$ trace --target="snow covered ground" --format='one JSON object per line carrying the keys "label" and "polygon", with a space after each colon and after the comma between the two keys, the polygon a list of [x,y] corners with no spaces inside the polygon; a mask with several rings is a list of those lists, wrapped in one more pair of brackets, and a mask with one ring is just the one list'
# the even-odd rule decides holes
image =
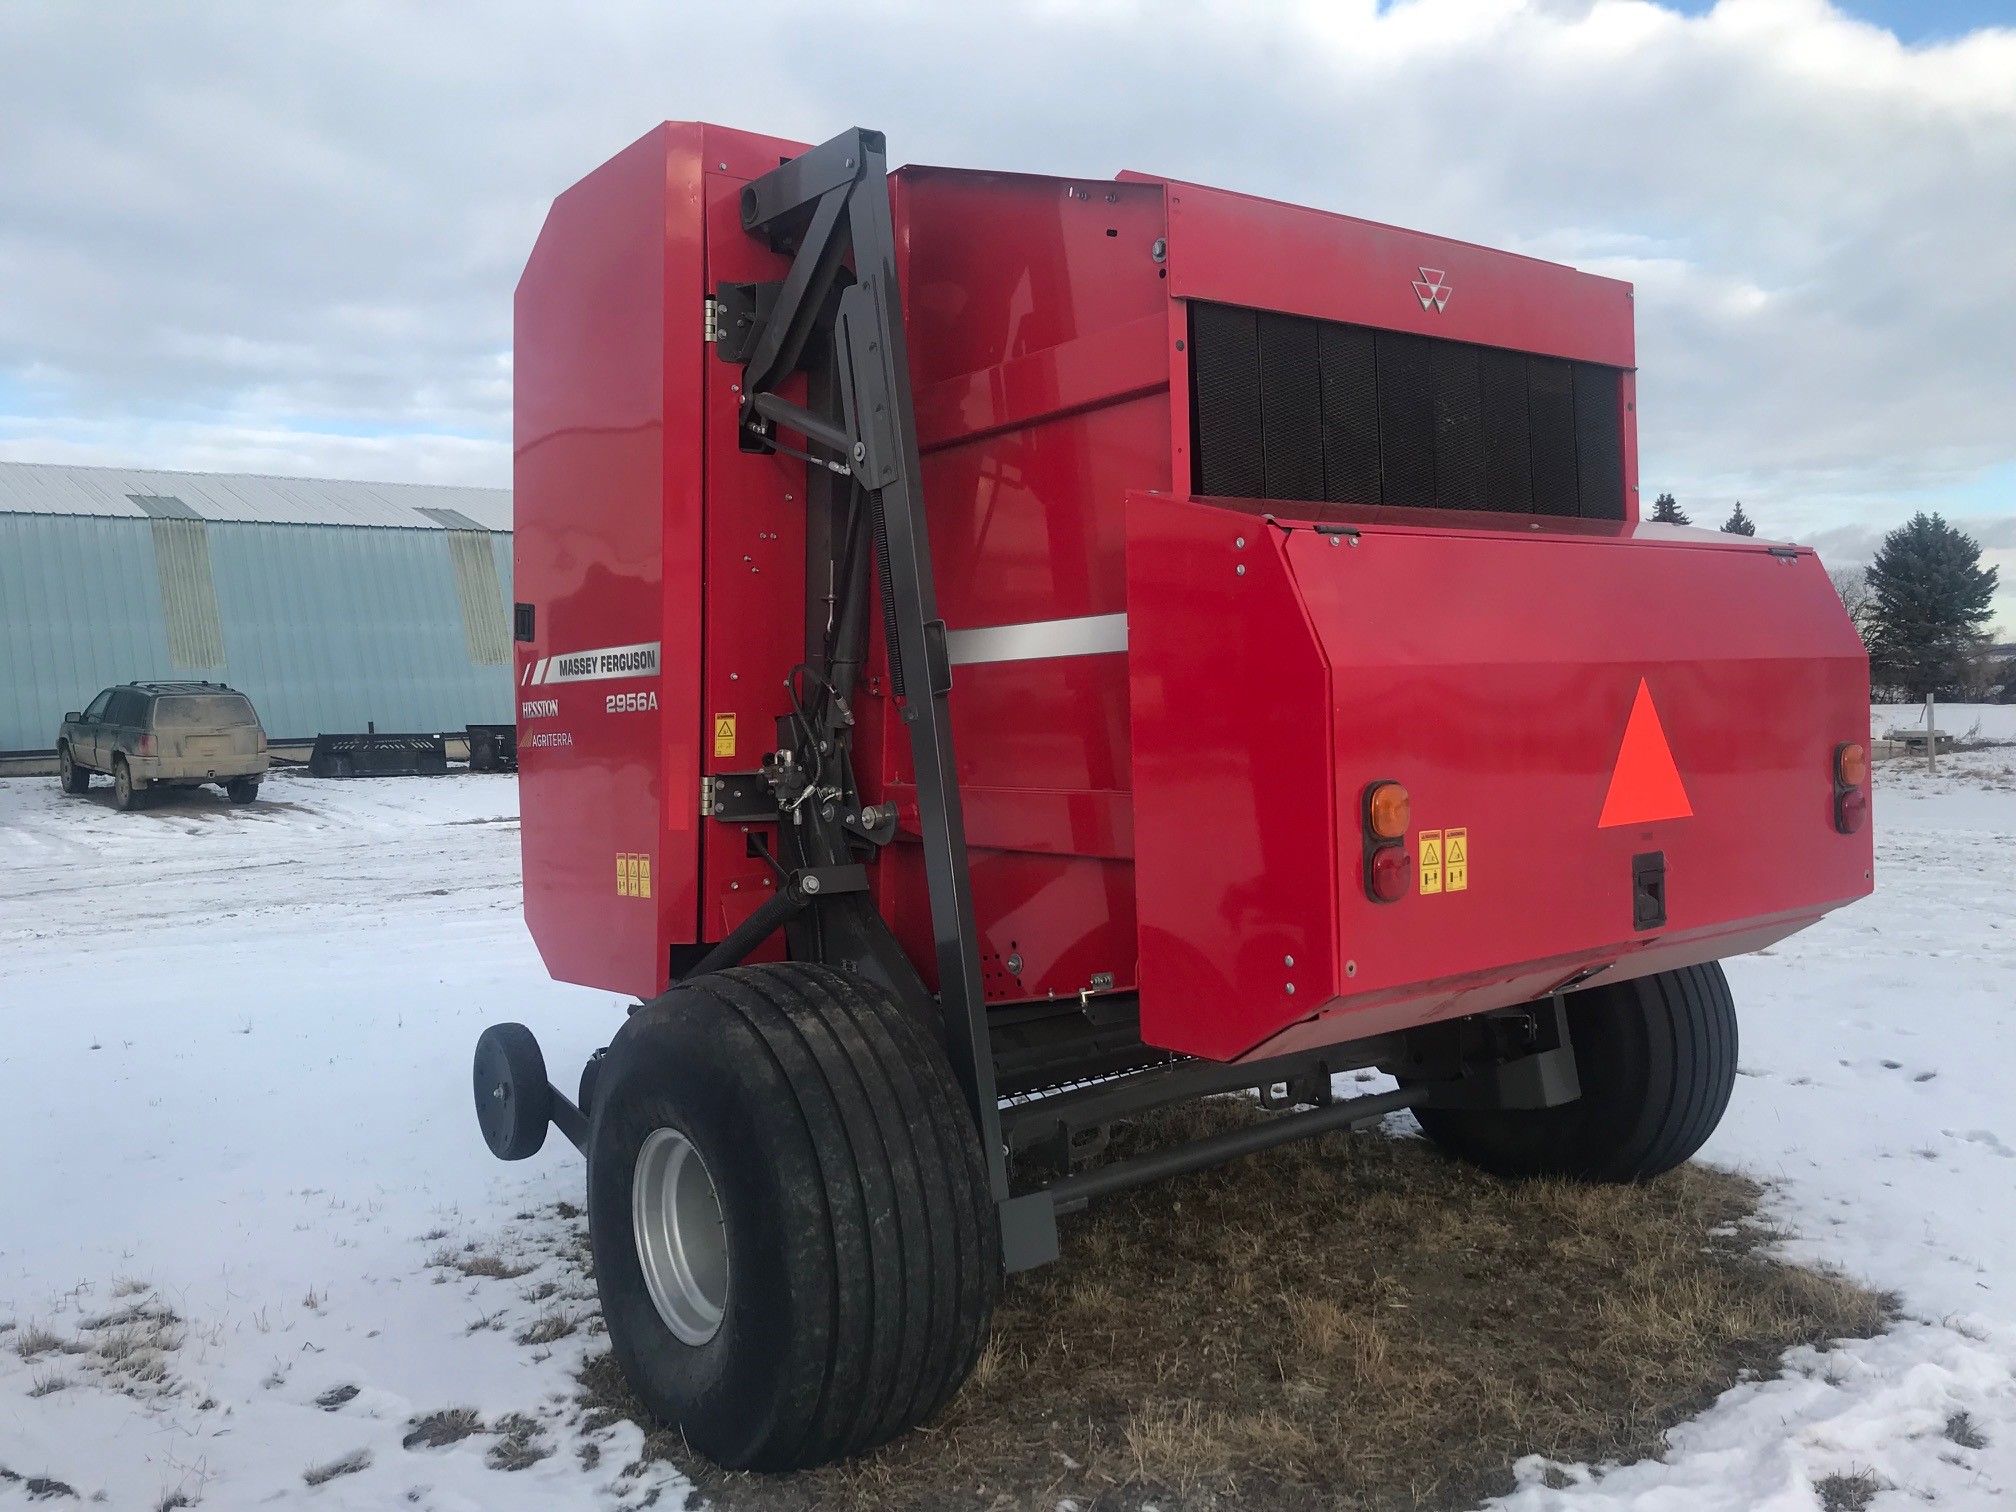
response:
{"label": "snow covered ground", "polygon": [[[100,787],[89,800],[61,797],[52,778],[0,781],[0,1466],[0,1507],[25,1501],[41,1476],[117,1508],[293,1506],[500,1509],[635,1506],[678,1485],[665,1468],[626,1478],[641,1438],[628,1424],[586,1435],[575,1420],[573,1370],[600,1343],[576,1271],[552,1258],[573,1231],[581,1168],[558,1135],[533,1162],[501,1167],[483,1150],[468,1107],[467,1054],[483,1023],[518,1018],[538,1031],[562,1085],[622,1012],[617,999],[548,981],[517,914],[516,788],[508,778],[323,783],[280,774],[247,811],[206,793],[121,816]],[[2016,749],[1878,767],[1878,897],[1765,954],[1731,964],[1746,1037],[1736,1103],[1706,1155],[1767,1178],[1794,1251],[1901,1292],[1909,1319],[1885,1338],[1791,1358],[1783,1378],[1742,1386],[1674,1436],[1671,1456],[1555,1489],[1535,1463],[1511,1507],[1813,1509],[1822,1477],[1864,1471],[1888,1484],[1875,1507],[2011,1506],[2016,1483]],[[466,1406],[485,1429],[439,1447],[408,1441],[416,1418]],[[1964,1411],[1977,1431],[1970,1448],[1945,1430]],[[310,1490],[308,1471],[340,1470]]]}
{"label": "snow covered ground", "polygon": [[[1938,729],[1963,741],[2016,741],[2016,704],[1938,704],[1934,705]],[[1922,704],[1909,705],[1876,705],[1872,707],[1872,735],[1879,739],[1892,729],[1924,729],[1924,708]]]}

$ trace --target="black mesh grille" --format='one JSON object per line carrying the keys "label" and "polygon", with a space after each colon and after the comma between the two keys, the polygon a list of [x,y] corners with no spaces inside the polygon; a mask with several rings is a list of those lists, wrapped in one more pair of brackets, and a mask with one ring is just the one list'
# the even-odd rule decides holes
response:
{"label": "black mesh grille", "polygon": [[1234,498],[1264,496],[1261,385],[1256,313],[1248,309],[1198,304],[1191,316],[1193,395],[1193,451],[1197,493]]}
{"label": "black mesh grille", "polygon": [[1532,358],[1528,364],[1530,463],[1536,511],[1573,517],[1580,513],[1576,460],[1572,363],[1544,358]]}
{"label": "black mesh grille", "polygon": [[1435,503],[1435,380],[1432,344],[1428,339],[1381,330],[1375,333],[1384,504],[1405,507],[1433,507]]}
{"label": "black mesh grille", "polygon": [[1479,370],[1479,347],[1437,340],[1432,346],[1436,383],[1435,491],[1437,508],[1478,510],[1489,507],[1486,491],[1486,452]]}
{"label": "black mesh grille", "polygon": [[1482,428],[1485,459],[1484,508],[1514,513],[1534,513],[1535,488],[1532,474],[1527,372],[1529,359],[1522,354],[1487,348],[1479,351]]}
{"label": "black mesh grille", "polygon": [[1203,495],[1623,518],[1623,481],[1618,370],[1427,337],[1199,303],[1191,309],[1193,488]]}
{"label": "black mesh grille", "polygon": [[1324,478],[1321,442],[1321,393],[1318,356],[1318,329],[1313,322],[1271,312],[1261,312],[1258,317],[1261,407],[1265,483],[1262,498],[1322,499]]}
{"label": "black mesh grille", "polygon": [[1619,393],[1614,371],[1578,362],[1574,372],[1576,447],[1582,514],[1592,518],[1619,518],[1617,511],[1606,506],[1613,502],[1620,509],[1624,485],[1620,426],[1618,414]]}
{"label": "black mesh grille", "polygon": [[1321,396],[1324,497],[1332,503],[1376,504],[1383,502],[1374,335],[1368,328],[1318,323]]}

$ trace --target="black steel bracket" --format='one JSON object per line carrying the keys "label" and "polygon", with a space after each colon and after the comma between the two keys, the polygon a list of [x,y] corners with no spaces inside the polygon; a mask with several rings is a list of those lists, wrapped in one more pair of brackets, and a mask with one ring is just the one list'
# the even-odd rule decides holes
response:
{"label": "black steel bracket", "polygon": [[707,817],[729,823],[770,823],[779,820],[779,808],[775,793],[762,772],[719,773],[703,779],[703,807]]}
{"label": "black steel bracket", "polygon": [[[1025,1254],[1045,1248],[1042,1233],[1029,1236],[1025,1210],[1010,1203],[947,698],[951,682],[942,621],[937,614],[882,134],[856,128],[802,154],[746,185],[740,198],[743,229],[793,258],[765,313],[752,295],[752,336],[732,349],[745,355],[738,425],[746,443],[792,452],[779,431],[804,437],[807,461],[850,489],[847,527],[828,542],[830,557],[848,595],[865,588],[869,532],[881,583],[890,683],[909,731],[938,971],[937,1020],[947,1053],[980,1131],[1008,1242]],[[848,842],[835,811],[832,835],[815,832],[823,814],[783,826],[787,845],[809,860],[836,859]],[[848,657],[859,614],[851,601],[836,606],[822,637],[829,666]],[[793,372],[813,361],[805,406],[786,400],[778,390]],[[871,924],[862,918],[840,950],[857,953]],[[845,699],[851,691],[844,678],[815,695],[823,702]],[[810,710],[806,723],[816,730],[830,725]],[[820,937],[806,936],[814,948],[833,949]]]}

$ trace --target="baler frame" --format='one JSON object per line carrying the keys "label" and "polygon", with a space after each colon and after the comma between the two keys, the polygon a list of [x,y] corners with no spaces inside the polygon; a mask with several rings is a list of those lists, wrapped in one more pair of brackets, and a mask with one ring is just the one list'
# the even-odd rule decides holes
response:
{"label": "baler frame", "polygon": [[[564,1098],[524,1024],[492,1024],[477,1041],[472,1092],[492,1153],[525,1160],[555,1127],[587,1155],[585,1209],[611,1351],[647,1411],[726,1467],[788,1469],[857,1455],[938,1413],[980,1359],[1004,1275],[1058,1258],[1057,1217],[1102,1196],[1405,1109],[1448,1154],[1503,1176],[1639,1182],[1692,1157],[1727,1108],[1739,1061],[1735,1006],[1718,959],[1773,943],[1868,890],[1865,657],[1810,553],[1638,521],[1629,286],[1530,259],[1172,180],[1123,173],[1098,194],[1074,180],[920,167],[889,175],[883,137],[857,128],[818,147],[692,123],[661,126],[556,200],[517,296],[518,684],[591,686],[523,702],[525,824],[526,920],[554,976],[641,999]],[[1271,1119],[1112,1159],[1111,1126],[1148,1111],[1249,1089]],[[1775,711],[1738,763],[1713,755],[1727,708]],[[925,487],[946,575],[935,579]]]}
{"label": "baler frame", "polygon": [[[1000,1107],[996,1039],[984,996],[948,697],[952,683],[945,624],[937,612],[882,134],[857,127],[781,165],[741,190],[741,226],[793,260],[781,283],[721,285],[711,314],[717,357],[742,365],[738,426],[744,448],[803,457],[808,478],[806,662],[791,677],[794,714],[779,721],[779,749],[760,772],[715,779],[708,806],[717,821],[780,820],[779,892],[716,946],[693,947],[688,976],[738,963],[780,926],[791,936],[792,956],[864,969],[934,1021],[981,1137],[1008,1271],[1032,1268],[1058,1257],[1056,1218],[1095,1197],[1435,1100],[1493,1106],[1545,1106],[1574,1098],[1574,1071],[1558,999],[1533,1049],[1501,1062],[1438,1055],[1427,1078],[1378,1095],[1335,1100],[1330,1075],[1374,1065],[1431,1067],[1410,1036],[1395,1034],[1249,1065],[1197,1062],[1111,1041],[1091,1067],[1057,1064],[1050,1092]],[[868,896],[862,854],[894,838],[895,819],[862,805],[847,758],[853,686],[863,660],[871,532],[891,684],[909,734],[939,981],[935,1001]],[[1256,1126],[1073,1174],[1074,1163],[1102,1147],[1109,1122],[1196,1097],[1250,1088],[1282,1115]],[[1011,1191],[1006,1151],[1041,1151],[1061,1173],[1053,1183],[1020,1195]],[[782,392],[800,370],[807,374],[805,405]],[[1540,1068],[1513,1086],[1503,1068],[1526,1061]],[[805,776],[837,758],[840,784]]]}

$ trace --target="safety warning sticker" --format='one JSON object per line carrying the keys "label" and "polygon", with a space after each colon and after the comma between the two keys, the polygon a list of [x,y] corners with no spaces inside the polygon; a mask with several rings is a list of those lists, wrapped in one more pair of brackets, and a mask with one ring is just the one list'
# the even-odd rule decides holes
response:
{"label": "safety warning sticker", "polygon": [[1440,894],[1443,890],[1443,832],[1439,830],[1425,830],[1419,833],[1419,892],[1423,895]]}
{"label": "safety warning sticker", "polygon": [[1448,828],[1443,833],[1443,888],[1446,893],[1467,890],[1467,828]]}
{"label": "safety warning sticker", "polygon": [[718,713],[713,716],[713,753],[716,758],[732,757],[736,754],[737,744],[736,715],[732,713]]}
{"label": "safety warning sticker", "polygon": [[639,853],[619,853],[616,858],[617,896],[645,898],[652,897],[650,855]]}

